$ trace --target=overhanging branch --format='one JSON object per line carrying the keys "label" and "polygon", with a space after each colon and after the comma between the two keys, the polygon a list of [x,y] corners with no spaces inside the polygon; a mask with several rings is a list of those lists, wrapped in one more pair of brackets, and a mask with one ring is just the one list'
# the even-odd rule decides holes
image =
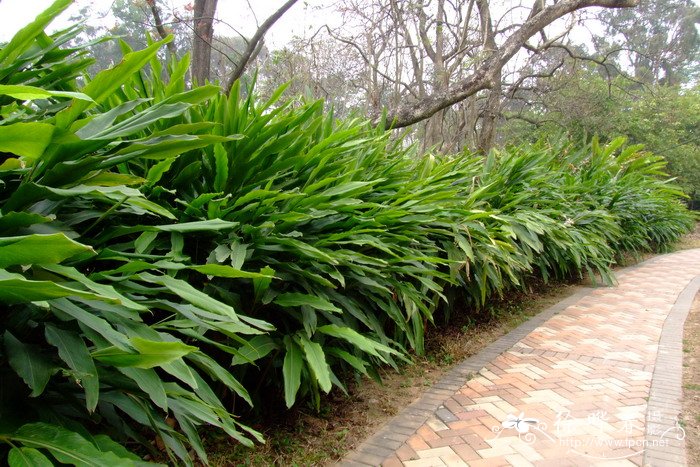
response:
{"label": "overhanging branch", "polygon": [[[426,119],[438,112],[477,93],[481,90],[490,88],[499,72],[527,42],[534,35],[561,17],[580,9],[596,6],[607,8],[621,8],[632,7],[638,5],[638,0],[560,0],[559,2],[544,8],[527,19],[516,32],[512,33],[501,46],[491,53],[473,73],[446,89],[426,97],[416,102],[403,105],[389,112],[387,120],[393,128],[405,127]],[[375,116],[375,122],[380,120]]]}
{"label": "overhanging branch", "polygon": [[262,40],[267,32],[298,0],[289,0],[266,20],[257,30],[253,37],[249,40],[246,48],[231,75],[227,84],[227,93],[229,93],[235,81],[241,77],[246,67],[251,60],[260,50],[262,46]]}

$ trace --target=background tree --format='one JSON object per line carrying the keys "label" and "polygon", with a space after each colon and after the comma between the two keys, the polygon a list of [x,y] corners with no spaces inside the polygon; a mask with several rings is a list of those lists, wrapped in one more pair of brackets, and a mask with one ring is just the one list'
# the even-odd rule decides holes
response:
{"label": "background tree", "polygon": [[432,147],[442,151],[453,152],[464,148],[488,150],[496,139],[501,112],[504,107],[503,92],[523,83],[523,77],[536,68],[536,63],[548,56],[548,51],[570,44],[568,34],[579,20],[577,12],[592,6],[618,8],[634,6],[634,0],[566,0],[552,3],[537,1],[528,6],[506,2],[432,0],[419,3],[411,2],[368,0],[343,0],[337,6],[344,19],[342,27],[327,30],[328,35],[340,43],[355,49],[365,68],[366,110],[377,120],[384,108],[394,128],[413,126],[413,136],[422,142],[424,148]]}
{"label": "background tree", "polygon": [[700,35],[697,27],[700,23],[700,7],[691,0],[641,0],[638,8],[630,10],[601,11],[600,18],[605,27],[604,33],[596,36],[595,43],[599,52],[604,54],[613,51],[620,51],[612,56],[622,69],[629,64],[633,76],[638,81],[651,84],[678,85],[688,81],[697,80],[700,69]]}
{"label": "background tree", "polygon": [[218,0],[195,0],[193,12],[193,24],[192,57],[191,72],[193,81],[197,83],[202,84],[210,78],[211,60],[212,45],[214,34],[214,21],[217,3]]}
{"label": "background tree", "polygon": [[322,98],[328,106],[333,106],[336,117],[343,118],[352,114],[367,115],[365,95],[368,91],[364,74],[365,70],[360,57],[354,49],[345,45],[339,45],[330,38],[314,37],[310,40],[296,38],[292,39],[287,47],[271,52],[261,63],[258,92],[266,97],[270,96],[279,85],[288,83],[287,93],[291,95],[306,96],[312,99]]}
{"label": "background tree", "polygon": [[501,127],[501,134],[506,141],[528,140],[551,131],[565,131],[578,139],[597,134],[604,138],[626,135],[633,143],[644,144],[647,149],[666,158],[669,164],[668,169],[692,199],[698,199],[700,191],[700,114],[697,79],[699,44],[696,26],[699,8],[691,3],[677,0],[664,0],[654,3],[644,1],[638,10],[604,10],[597,16],[606,23],[605,34],[595,37],[595,56],[588,56],[585,45],[553,48],[548,51],[550,66],[562,59],[560,66],[552,68],[553,73],[537,73],[511,95],[505,96],[508,102],[503,116],[509,121]]}
{"label": "background tree", "polygon": [[[90,18],[84,23],[83,34],[78,38],[79,42],[93,41],[92,50],[95,62],[89,71],[93,75],[98,71],[106,69],[120,61],[123,55],[119,42],[114,40],[104,40],[104,38],[118,38],[135,50],[145,48],[147,44],[146,33],[150,34],[154,38],[162,38],[172,33],[174,40],[167,45],[168,54],[179,57],[191,49],[191,28],[188,24],[191,20],[189,11],[166,8],[164,4],[151,0],[116,0],[111,4],[109,12],[100,12],[93,3],[80,8],[78,17],[71,18],[75,21],[84,18]],[[102,19],[109,14],[114,18],[114,22],[110,25],[99,23],[95,19]],[[166,60],[166,54],[160,52],[161,59]]]}
{"label": "background tree", "polygon": [[[218,0],[194,0],[193,15],[192,77],[195,82],[203,83],[210,78],[212,50],[214,49],[214,25],[216,18],[216,9]],[[231,73],[227,78],[226,90],[230,90],[234,82],[241,77],[246,68],[257,56],[262,49],[264,36],[267,32],[298,0],[287,0],[279,9],[258,26],[257,30],[250,38],[246,38],[239,34],[245,43],[245,48],[240,52],[235,60]]]}

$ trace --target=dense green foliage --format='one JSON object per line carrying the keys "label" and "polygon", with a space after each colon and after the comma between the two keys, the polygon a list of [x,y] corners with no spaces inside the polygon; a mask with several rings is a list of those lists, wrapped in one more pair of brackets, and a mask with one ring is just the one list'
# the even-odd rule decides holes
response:
{"label": "dense green foliage", "polygon": [[133,465],[141,461],[117,443],[139,442],[156,452],[149,442],[157,434],[172,463],[191,463],[190,447],[206,462],[197,427],[214,425],[244,444],[260,436],[233,417],[242,401],[252,406],[264,398],[278,398],[290,406],[302,397],[318,407],[320,394],[340,387],[350,372],[375,375],[377,364],[394,364],[410,351],[422,352],[424,334],[436,311],[463,299],[478,309],[494,295],[525,284],[532,276],[567,278],[588,271],[608,278],[617,253],[663,248],[689,228],[690,218],[678,200],[679,192],[663,179],[663,161],[617,139],[607,146],[545,142],[492,154],[487,160],[464,154],[452,157],[419,156],[363,121],[337,122],[322,104],[280,100],[282,89],[265,104],[236,88],[226,97],[214,85],[185,90],[186,58],[163,69],[156,57],[161,41],[134,53],[123,43],[124,60],[78,87],[74,78],[89,64],[81,49],[60,48],[77,32],[74,28],[47,37],[42,28],[70,2],[60,0],[0,50],[0,293],[6,310],[0,329],[0,451],[12,466],[55,461],[77,465],[84,461]]}
{"label": "dense green foliage", "polygon": [[[203,349],[209,341],[205,331],[214,328],[243,344],[244,336],[259,334],[271,329],[266,323],[239,317],[233,308],[194,288],[210,275],[246,275],[232,267],[210,270],[207,265],[194,263],[181,250],[204,235],[233,227],[228,222],[178,223],[171,212],[147,200],[136,187],[148,182],[121,170],[130,159],[170,159],[185,151],[229,139],[215,135],[193,136],[162,121],[175,118],[219,91],[213,85],[182,93],[185,62],[173,71],[170,83],[158,99],[127,99],[126,93],[156,94],[142,87],[139,70],[152,60],[161,43],[157,43],[140,52],[128,52],[118,66],[98,74],[76,94],[73,71],[87,65],[78,52],[57,48],[77,32],[73,28],[48,37],[42,31],[47,21],[70,2],[60,0],[34,23],[21,30],[0,54],[0,92],[3,96],[0,124],[0,146],[4,161],[0,167],[0,268],[0,298],[6,307],[1,331],[3,344],[0,353],[0,438],[13,447],[9,456],[22,466],[22,456],[40,457],[49,452],[59,462],[70,463],[86,459],[106,464],[128,455],[108,437],[90,438],[91,431],[146,441],[138,424],[150,427],[163,442],[171,458],[188,459],[189,445],[206,458],[195,427],[204,423],[217,426],[244,443],[260,436],[237,423],[213,389],[221,385],[249,402],[247,391]],[[148,238],[167,237],[167,250],[149,248]],[[183,281],[170,271],[185,270],[192,276]],[[267,279],[269,275],[249,274],[256,279]],[[111,105],[123,99],[124,105]]]}
{"label": "dense green foliage", "polygon": [[573,139],[583,139],[597,133],[602,139],[612,139],[620,135],[626,135],[631,143],[643,145],[645,150],[664,157],[668,163],[667,171],[675,178],[686,194],[700,203],[700,111],[700,90],[697,86],[688,89],[650,84],[643,86],[622,76],[609,80],[600,75],[597,70],[582,67],[576,70],[570,70],[552,79],[551,87],[557,90],[542,95],[541,110],[528,114],[531,119],[539,122],[539,130],[533,131],[532,125],[511,121],[504,131],[513,138],[525,140],[542,135],[566,131]]}

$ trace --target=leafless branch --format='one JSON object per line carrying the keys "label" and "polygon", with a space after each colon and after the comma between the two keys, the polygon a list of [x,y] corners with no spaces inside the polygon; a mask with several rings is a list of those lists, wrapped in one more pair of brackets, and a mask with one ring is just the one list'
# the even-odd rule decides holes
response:
{"label": "leafless branch", "polygon": [[527,42],[533,36],[556,20],[579,9],[596,6],[608,8],[620,8],[636,6],[639,0],[559,0],[558,2],[544,8],[526,20],[519,29],[510,35],[501,46],[488,55],[481,65],[472,73],[447,89],[438,91],[416,102],[403,104],[389,113],[388,118],[394,128],[404,127],[428,118],[441,110],[449,107],[484,89],[490,88],[499,72]]}
{"label": "leafless branch", "polygon": [[299,0],[288,0],[285,4],[263,22],[249,41],[247,46],[235,68],[231,74],[226,88],[229,93],[235,81],[241,77],[246,67],[257,50],[259,52],[263,38],[267,31]]}
{"label": "leafless branch", "polygon": [[[155,22],[155,27],[161,39],[165,39],[168,35],[165,29],[160,15],[160,11],[157,5],[155,0],[147,0],[147,3],[150,8],[152,14]],[[166,46],[172,58],[176,58],[176,50],[174,42],[170,40]]]}
{"label": "leafless branch", "polygon": [[358,44],[351,40],[335,35],[327,24],[325,27],[330,37],[336,40],[352,47],[357,51],[367,65],[375,72],[381,76],[386,80],[395,84],[399,84],[403,87],[410,93],[416,97],[419,97],[409,85],[397,78],[396,79],[388,75],[380,70],[379,67],[373,64],[362,48]]}

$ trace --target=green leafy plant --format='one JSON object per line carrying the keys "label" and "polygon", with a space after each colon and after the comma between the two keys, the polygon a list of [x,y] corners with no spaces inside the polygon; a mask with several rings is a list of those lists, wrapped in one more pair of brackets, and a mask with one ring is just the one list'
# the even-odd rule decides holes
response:
{"label": "green leafy plant", "polygon": [[[226,386],[239,398],[250,403],[250,396],[240,383],[205,351],[220,344],[205,334],[215,332],[244,345],[246,336],[261,335],[272,327],[263,321],[242,319],[231,306],[210,297],[192,285],[223,274],[266,280],[272,275],[246,273],[230,266],[214,270],[193,262],[182,251],[188,239],[231,229],[234,224],[218,220],[190,223],[173,223],[175,216],[137,190],[148,181],[124,171],[125,163],[138,157],[167,160],[189,150],[230,139],[211,135],[193,136],[167,124],[195,105],[219,92],[213,85],[184,92],[183,76],[173,73],[167,93],[155,101],[137,88],[140,70],[153,59],[163,40],[137,52],[126,50],[122,63],[100,73],[79,89],[73,79],[88,63],[81,49],[58,48],[77,32],[74,28],[48,37],[42,29],[71,2],[58,1],[0,50],[0,93],[4,102],[0,112],[0,149],[4,158],[0,170],[0,296],[7,308],[0,335],[0,373],[4,385],[0,394],[0,441],[10,448],[8,460],[12,466],[52,459],[64,463],[98,462],[130,465],[141,461],[105,435],[123,442],[132,439],[146,446],[155,435],[172,461],[191,463],[190,448],[207,461],[197,429],[202,424],[218,427],[244,445],[261,436],[237,421],[211,387]],[[167,248],[159,251],[148,245],[160,235],[167,237]],[[132,95],[137,91],[145,94],[112,107],[116,95]],[[188,281],[173,277],[176,270],[188,270],[194,278]],[[121,232],[120,242],[103,242],[115,232]],[[174,71],[186,69],[187,61],[173,64]],[[159,125],[170,129],[166,134],[159,134]]]}

